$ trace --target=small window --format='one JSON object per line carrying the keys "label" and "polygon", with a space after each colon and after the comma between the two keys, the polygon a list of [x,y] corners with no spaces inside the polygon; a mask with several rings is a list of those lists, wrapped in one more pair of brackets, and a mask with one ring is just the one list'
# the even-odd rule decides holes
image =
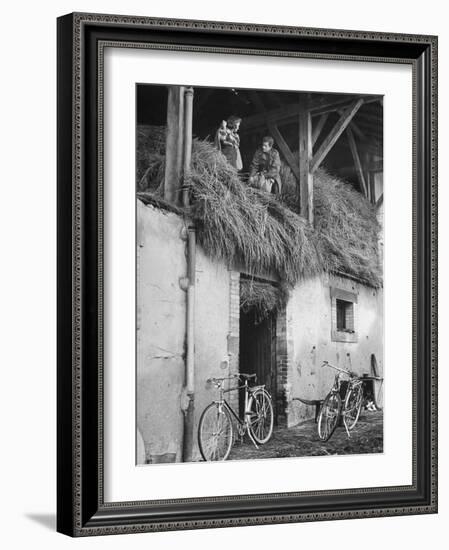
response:
{"label": "small window", "polygon": [[353,303],[345,300],[340,299],[336,299],[337,327],[337,331],[345,331],[350,333],[354,333],[354,307]]}
{"label": "small window", "polygon": [[331,309],[331,337],[332,341],[354,343],[358,341],[356,317],[356,307],[358,299],[357,293],[335,287],[330,287]]}

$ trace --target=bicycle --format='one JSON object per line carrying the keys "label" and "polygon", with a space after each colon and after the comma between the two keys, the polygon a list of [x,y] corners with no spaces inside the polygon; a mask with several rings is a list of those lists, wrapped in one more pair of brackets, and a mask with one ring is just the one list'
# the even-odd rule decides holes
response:
{"label": "bicycle", "polygon": [[[213,384],[219,391],[219,397],[205,408],[200,418],[198,429],[198,442],[201,455],[205,461],[227,460],[234,442],[234,423],[241,438],[247,433],[257,449],[262,445],[268,442],[273,432],[274,418],[272,399],[264,385],[249,386],[250,379],[256,381],[256,374],[242,374],[244,373],[220,378],[211,378],[206,381]],[[241,419],[225,398],[223,394],[244,389],[244,415]],[[243,385],[239,384],[235,387],[224,389],[225,380],[236,380],[243,381]]]}
{"label": "bicycle", "polygon": [[[325,360],[321,366],[328,366],[338,371],[335,377],[333,386],[325,398],[319,412],[317,429],[319,438],[323,441],[328,441],[334,432],[341,416],[348,436],[350,438],[350,432],[355,426],[358,420],[362,406],[364,396],[363,387],[363,379],[359,377],[354,373],[348,370],[333,366]],[[348,380],[344,402],[342,402],[341,392],[342,376],[347,376]]]}

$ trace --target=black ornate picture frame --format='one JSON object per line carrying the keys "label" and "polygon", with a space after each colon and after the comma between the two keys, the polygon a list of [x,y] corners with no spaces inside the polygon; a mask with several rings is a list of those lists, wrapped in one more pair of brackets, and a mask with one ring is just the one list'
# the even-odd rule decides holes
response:
{"label": "black ornate picture frame", "polygon": [[[437,37],[429,36],[202,21],[75,13],[58,19],[58,423],[58,472],[57,530],[71,536],[79,536],[326,520],[431,513],[437,513]],[[285,493],[264,493],[262,484],[260,494],[155,500],[150,493],[145,501],[105,502],[103,472],[103,367],[103,282],[105,274],[103,270],[103,55],[105,45],[127,48],[152,48],[179,51],[320,59],[409,64],[413,72],[413,324],[413,396],[413,480],[412,485]]]}

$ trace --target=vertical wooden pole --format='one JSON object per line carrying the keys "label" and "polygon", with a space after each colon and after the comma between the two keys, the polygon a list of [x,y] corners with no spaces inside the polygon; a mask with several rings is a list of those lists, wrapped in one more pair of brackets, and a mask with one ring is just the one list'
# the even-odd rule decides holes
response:
{"label": "vertical wooden pole", "polygon": [[189,173],[191,165],[192,143],[192,134],[193,112],[193,99],[194,91],[192,87],[186,87],[184,94],[184,145],[183,143],[184,150],[183,165],[184,185],[182,195],[182,202],[183,206],[189,206],[189,189],[185,187],[186,175]]}
{"label": "vertical wooden pole", "polygon": [[299,112],[299,161],[300,183],[300,214],[313,226],[313,175],[310,168],[313,151],[311,114],[305,101],[301,98]]}
{"label": "vertical wooden pole", "polygon": [[184,86],[169,86],[168,93],[167,116],[166,155],[166,161],[164,185],[164,199],[174,204],[178,203],[180,199],[180,190],[183,166],[184,120]]}

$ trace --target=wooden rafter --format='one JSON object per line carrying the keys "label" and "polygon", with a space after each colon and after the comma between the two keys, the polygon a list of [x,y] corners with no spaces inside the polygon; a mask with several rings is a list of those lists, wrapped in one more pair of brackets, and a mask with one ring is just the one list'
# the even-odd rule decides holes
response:
{"label": "wooden rafter", "polygon": [[[349,99],[345,99],[347,100],[342,100],[333,104],[325,105],[312,109],[312,116],[317,116],[326,113],[334,112],[345,108],[353,102]],[[379,102],[381,98],[377,97],[367,96],[359,96],[359,98],[363,99],[365,105],[368,104]]]}
{"label": "wooden rafter", "polygon": [[262,113],[258,113],[254,115],[248,116],[243,121],[240,132],[245,132],[250,131],[265,125],[267,120],[272,120],[278,123],[288,118],[297,117],[298,113],[296,105],[289,104],[276,109],[266,110]]}
{"label": "wooden rafter", "polygon": [[354,164],[359,182],[361,188],[365,197],[368,197],[368,191],[366,182],[361,162],[356,143],[352,129],[349,126],[346,130],[346,132],[352,156],[353,156]]}
{"label": "wooden rafter", "polygon": [[[289,122],[297,120],[300,109],[298,104],[289,104],[282,107],[268,110],[263,113],[259,113],[245,117],[242,125],[240,131],[242,133],[253,130],[265,125],[266,120],[272,120],[278,124],[285,124]],[[338,109],[344,108],[351,104],[351,99],[343,99],[324,102],[321,100],[312,100],[309,104],[309,109],[312,116],[320,116],[327,113],[338,111]],[[379,98],[373,98],[371,95],[366,97],[362,97],[366,103],[379,101]]]}
{"label": "wooden rafter", "polygon": [[364,140],[366,139],[366,135],[365,134],[360,128],[358,124],[357,124],[353,121],[352,120],[349,126],[353,131],[354,133],[359,139]]}
{"label": "wooden rafter", "polygon": [[360,99],[353,101],[350,105],[342,114],[339,119],[323,142],[318,150],[313,157],[311,165],[311,173],[315,172],[341,135],[345,130],[357,112],[365,101],[361,98]]}
{"label": "wooden rafter", "polygon": [[281,151],[290,168],[294,174],[298,182],[300,181],[300,173],[298,163],[295,155],[291,152],[290,148],[280,132],[277,126],[274,122],[268,121],[268,125],[269,129],[273,136],[277,145]]}
{"label": "wooden rafter", "polygon": [[324,126],[328,118],[329,114],[330,113],[325,113],[320,116],[320,117],[317,123],[313,129],[312,136],[312,145],[315,145],[316,142],[323,129]]}

